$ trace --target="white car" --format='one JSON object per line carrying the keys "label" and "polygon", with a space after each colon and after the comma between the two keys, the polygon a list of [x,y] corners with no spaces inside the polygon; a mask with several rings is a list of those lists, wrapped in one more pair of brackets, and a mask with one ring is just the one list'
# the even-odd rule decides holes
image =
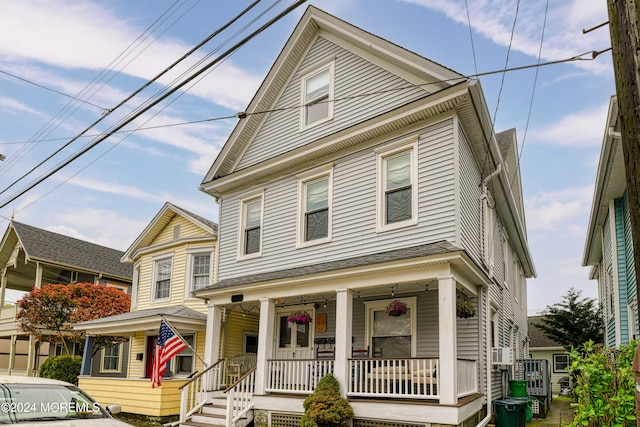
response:
{"label": "white car", "polygon": [[118,414],[122,408],[118,405],[109,405],[105,410],[87,394],[75,386],[69,383],[52,379],[16,376],[0,376],[0,425],[7,424],[19,424],[23,426],[46,426],[85,427],[91,426],[100,427],[123,427],[131,425],[112,418],[111,414]]}

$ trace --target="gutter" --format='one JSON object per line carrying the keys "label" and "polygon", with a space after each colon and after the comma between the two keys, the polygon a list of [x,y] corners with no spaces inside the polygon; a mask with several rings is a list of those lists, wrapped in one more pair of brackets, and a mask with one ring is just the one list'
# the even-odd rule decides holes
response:
{"label": "gutter", "polygon": [[488,424],[492,417],[492,397],[491,358],[491,330],[490,332],[491,324],[491,308],[489,292],[488,286],[485,290],[485,303],[486,311],[485,315],[486,341],[486,355],[485,359],[486,379],[485,387],[486,385],[487,405],[487,415],[475,427],[484,427]]}

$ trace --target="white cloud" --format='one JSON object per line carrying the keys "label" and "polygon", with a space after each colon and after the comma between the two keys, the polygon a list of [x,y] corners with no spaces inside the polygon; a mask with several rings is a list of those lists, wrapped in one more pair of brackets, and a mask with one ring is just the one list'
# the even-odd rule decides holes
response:
{"label": "white cloud", "polygon": [[17,112],[24,112],[47,120],[48,116],[34,109],[29,107],[22,103],[12,98],[6,97],[0,97],[0,111],[4,111],[8,113],[13,115]]}
{"label": "white cloud", "polygon": [[534,129],[531,133],[532,140],[562,146],[596,146],[601,144],[608,110],[608,99],[605,104],[593,109],[568,114],[556,122],[540,128]]}
{"label": "white cloud", "polygon": [[542,192],[526,198],[527,225],[529,232],[544,230],[560,230],[569,231],[575,235],[582,235],[585,233],[584,222],[590,210],[593,193],[593,186],[566,188],[558,191]]}
{"label": "white cloud", "polygon": [[[557,60],[569,58],[579,54],[607,48],[610,44],[609,33],[606,28],[583,35],[581,30],[607,20],[606,2],[571,0],[564,3],[550,4],[547,19],[542,54],[544,60]],[[477,0],[468,2],[471,25],[474,30],[495,43],[507,47],[510,43],[513,24],[518,0]],[[537,58],[539,50],[545,7],[545,2],[520,2],[512,49]],[[402,0],[441,12],[462,25],[468,26],[467,12],[464,0]],[[601,58],[597,61],[576,63],[581,67],[600,74],[610,69],[610,62]]]}
{"label": "white cloud", "polygon": [[[2,3],[3,11],[0,15],[0,41],[0,56],[4,63],[22,63],[23,74],[32,76],[39,71],[27,72],[26,67],[36,67],[40,64],[52,65],[67,71],[56,76],[51,73],[41,73],[39,83],[77,93],[85,84],[69,79],[68,70],[103,70],[116,58],[143,32],[145,28],[133,26],[130,20],[122,19],[104,3],[98,3],[38,0],[26,2],[18,0],[8,0]],[[192,88],[189,93],[232,109],[244,108],[261,82],[261,78],[237,67],[228,60],[216,67],[215,71]],[[123,60],[125,74],[147,81],[193,47],[182,42],[161,37],[143,51],[140,47],[133,57]],[[203,54],[197,53],[163,78],[162,82],[167,85],[179,74],[202,58]]]}

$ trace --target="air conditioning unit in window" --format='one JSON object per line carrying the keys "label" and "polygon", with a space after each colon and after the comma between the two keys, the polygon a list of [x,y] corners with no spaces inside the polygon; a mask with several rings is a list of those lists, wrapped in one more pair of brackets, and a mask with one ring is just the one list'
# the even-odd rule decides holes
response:
{"label": "air conditioning unit in window", "polygon": [[501,365],[513,365],[514,361],[514,355],[513,348],[507,347],[492,347],[492,366]]}

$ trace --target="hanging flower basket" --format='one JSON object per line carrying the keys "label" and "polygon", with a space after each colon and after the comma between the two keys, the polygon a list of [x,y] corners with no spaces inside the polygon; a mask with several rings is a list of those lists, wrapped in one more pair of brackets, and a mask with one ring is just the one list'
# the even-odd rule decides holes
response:
{"label": "hanging flower basket", "polygon": [[385,311],[387,315],[395,317],[404,315],[407,313],[408,307],[406,303],[398,300],[394,300],[385,307]]}
{"label": "hanging flower basket", "polygon": [[465,300],[466,301],[458,302],[456,307],[457,313],[457,317],[463,319],[470,318],[474,317],[476,313],[476,309],[475,308],[472,304]]}
{"label": "hanging flower basket", "polygon": [[287,320],[289,323],[302,324],[307,324],[312,322],[312,318],[310,314],[306,312],[302,311],[300,311],[288,316]]}

